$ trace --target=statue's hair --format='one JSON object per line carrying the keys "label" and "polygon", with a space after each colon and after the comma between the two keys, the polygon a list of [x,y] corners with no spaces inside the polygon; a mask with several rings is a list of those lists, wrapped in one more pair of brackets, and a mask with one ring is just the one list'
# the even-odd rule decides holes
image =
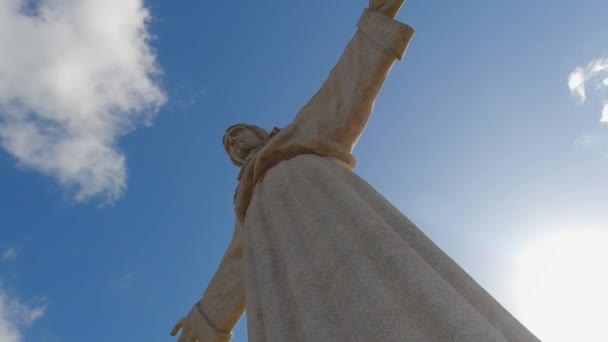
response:
{"label": "statue's hair", "polygon": [[223,137],[223,143],[224,147],[230,158],[232,163],[237,166],[243,166],[242,163],[235,159],[233,157],[230,152],[228,141],[228,136],[230,131],[236,128],[248,129],[252,131],[265,143],[269,138],[269,133],[265,130],[259,127],[254,125],[244,124],[238,124],[228,127]]}

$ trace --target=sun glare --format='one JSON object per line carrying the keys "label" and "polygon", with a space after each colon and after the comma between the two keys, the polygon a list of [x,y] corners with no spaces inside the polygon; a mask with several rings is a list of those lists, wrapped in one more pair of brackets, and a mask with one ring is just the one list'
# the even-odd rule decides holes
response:
{"label": "sun glare", "polygon": [[608,341],[608,333],[606,326],[608,319],[608,232],[570,232],[548,236],[530,245],[518,258],[518,273],[515,278],[515,286],[517,302],[517,313],[522,322],[544,342],[578,341]]}

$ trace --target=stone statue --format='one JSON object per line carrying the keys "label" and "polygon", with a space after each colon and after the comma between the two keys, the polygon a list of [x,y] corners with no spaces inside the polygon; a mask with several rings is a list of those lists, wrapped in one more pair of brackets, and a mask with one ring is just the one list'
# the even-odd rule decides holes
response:
{"label": "stone statue", "polygon": [[351,153],[370,116],[374,102],[395,60],[402,58],[414,31],[410,27],[393,19],[405,0],[370,0],[357,25],[358,29],[324,84],[287,127],[269,132],[255,126],[242,124],[229,127],[222,141],[233,163],[241,168],[235,200],[236,221],[233,239],[216,273],[200,301],[174,327],[172,336],[182,330],[180,341],[230,341],[234,326],[246,308],[249,341],[395,341],[537,341],[537,339],[402,214],[368,184],[354,173],[355,160]]}

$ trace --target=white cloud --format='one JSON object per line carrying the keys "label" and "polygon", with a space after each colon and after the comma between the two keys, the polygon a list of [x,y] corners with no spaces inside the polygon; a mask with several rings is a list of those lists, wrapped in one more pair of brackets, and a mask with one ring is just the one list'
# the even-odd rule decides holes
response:
{"label": "white cloud", "polygon": [[[569,75],[568,82],[568,86],[571,92],[578,97],[583,103],[586,99],[586,82],[603,73],[608,72],[608,57],[606,58],[600,58],[592,60],[585,68],[578,67]],[[603,85],[608,85],[608,78],[602,81]]]}
{"label": "white cloud", "polygon": [[7,261],[14,260],[17,256],[17,252],[15,248],[13,247],[9,247],[4,251],[0,257],[0,261]]}
{"label": "white cloud", "polygon": [[0,289],[0,341],[5,342],[19,342],[23,341],[23,329],[27,328],[44,315],[46,308],[44,305],[31,307],[14,298],[10,298],[7,294]]}
{"label": "white cloud", "polygon": [[602,116],[600,121],[603,123],[608,124],[608,103],[605,103],[602,112]]}
{"label": "white cloud", "polygon": [[150,123],[158,109],[167,99],[156,81],[160,73],[147,29],[150,14],[139,0],[0,0],[0,143],[20,164],[55,178],[63,185],[77,190],[74,198],[80,201],[96,196],[111,201],[119,197],[126,186],[125,155],[116,148],[118,139],[141,124]]}
{"label": "white cloud", "polygon": [[[578,67],[568,76],[568,86],[572,94],[578,97],[582,104],[584,103],[587,97],[586,90],[586,84],[602,74],[608,73],[608,57],[604,58],[593,59],[585,68]],[[600,122],[608,123],[608,110],[605,104]],[[596,83],[596,89],[600,89],[603,86],[608,86],[608,78],[604,78],[604,79]]]}
{"label": "white cloud", "polygon": [[571,92],[579,97],[582,103],[586,100],[585,81],[585,71],[580,67],[575,69],[570,75],[568,79],[568,85]]}

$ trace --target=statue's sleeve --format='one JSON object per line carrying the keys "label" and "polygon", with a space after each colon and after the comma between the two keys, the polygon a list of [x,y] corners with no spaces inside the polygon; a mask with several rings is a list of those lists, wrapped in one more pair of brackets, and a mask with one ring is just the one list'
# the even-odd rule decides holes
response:
{"label": "statue's sleeve", "polygon": [[358,30],[345,49],[339,61],[331,71],[328,77],[320,89],[300,111],[293,122],[298,129],[314,135],[314,139],[320,139],[345,152],[350,153],[364,129],[372,111],[374,102],[395,60],[401,59],[414,32],[412,28],[378,12],[366,8],[357,24]]}
{"label": "statue's sleeve", "polygon": [[198,310],[203,318],[201,323],[205,326],[199,330],[204,330],[206,337],[205,341],[211,341],[220,342],[229,341],[232,336],[232,330],[238,321],[245,309],[245,296],[243,276],[243,247],[242,228],[237,221],[235,225],[235,229],[232,240],[224,256],[216,273],[213,277],[201,300],[196,305]]}

